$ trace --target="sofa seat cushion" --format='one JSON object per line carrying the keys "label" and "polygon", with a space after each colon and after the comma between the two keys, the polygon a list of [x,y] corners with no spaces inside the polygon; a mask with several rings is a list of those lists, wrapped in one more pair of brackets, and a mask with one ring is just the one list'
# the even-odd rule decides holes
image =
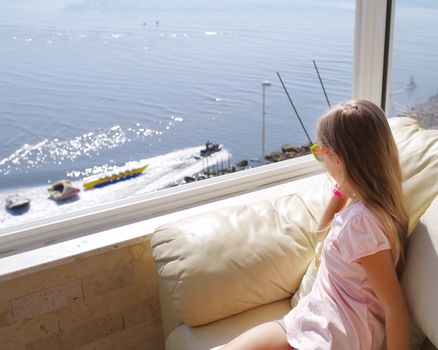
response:
{"label": "sofa seat cushion", "polygon": [[173,330],[167,339],[166,344],[166,350],[207,350],[226,343],[245,331],[253,327],[262,323],[279,319],[289,312],[290,308],[289,298],[287,298],[276,302],[260,306],[233,316],[205,325],[198,327],[191,327],[185,324],[180,326]]}

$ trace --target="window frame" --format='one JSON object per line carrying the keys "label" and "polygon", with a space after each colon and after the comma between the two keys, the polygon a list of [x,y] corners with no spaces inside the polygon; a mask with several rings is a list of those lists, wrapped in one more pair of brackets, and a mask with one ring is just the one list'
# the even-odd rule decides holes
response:
{"label": "window frame", "polygon": [[380,106],[385,110],[389,92],[388,85],[390,80],[393,34],[393,29],[395,1],[391,0],[356,0],[355,17],[355,26],[354,47],[353,70],[352,98],[359,99],[366,99]]}
{"label": "window frame", "polygon": [[[315,174],[322,171],[321,165],[314,161],[313,157],[309,155],[263,166],[154,192],[103,205],[96,208],[86,209],[55,217],[0,229],[0,253],[10,252],[25,247],[30,247],[90,234],[106,229],[117,227],[221,199],[290,181],[298,178]],[[392,0],[356,0],[352,88],[352,97],[371,100],[384,108],[386,102],[391,62],[394,8]]]}

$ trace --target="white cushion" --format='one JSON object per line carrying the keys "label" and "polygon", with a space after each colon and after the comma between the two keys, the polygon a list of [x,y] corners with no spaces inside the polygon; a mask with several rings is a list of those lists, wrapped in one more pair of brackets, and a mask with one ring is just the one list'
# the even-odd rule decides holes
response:
{"label": "white cushion", "polygon": [[230,207],[184,219],[164,225],[156,230],[151,240],[153,258],[161,279],[166,287],[173,304],[181,320],[187,325],[197,326],[215,321],[252,308],[286,298],[295,292],[308,265],[313,256],[317,237],[310,232],[316,229],[316,218],[320,216],[320,212],[330,197],[330,187],[326,178],[322,175],[318,184],[302,196],[297,194],[255,204]]}
{"label": "white cushion", "polygon": [[290,308],[289,302],[289,298],[287,298],[276,302],[260,306],[236,315],[205,325],[198,327],[191,327],[186,325],[182,325],[173,330],[167,339],[166,344],[166,350],[205,350],[220,346],[228,342],[240,334],[253,327],[262,323],[279,319],[289,312]]}
{"label": "white cushion", "polygon": [[426,212],[421,218],[417,226],[409,239],[406,269],[403,278],[403,285],[410,310],[411,315],[424,333],[436,347],[438,344],[438,304],[437,300],[438,294],[438,199],[435,199]]}
{"label": "white cushion", "polygon": [[405,117],[389,118],[388,120],[398,149],[403,176],[403,190],[406,200],[407,209],[409,217],[409,234],[413,229],[420,218],[438,193],[438,130],[430,130],[422,129],[414,119]]}

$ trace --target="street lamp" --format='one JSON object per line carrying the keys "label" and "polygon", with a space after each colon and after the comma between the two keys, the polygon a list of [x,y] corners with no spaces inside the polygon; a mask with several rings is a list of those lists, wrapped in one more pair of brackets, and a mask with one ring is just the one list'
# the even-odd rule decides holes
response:
{"label": "street lamp", "polygon": [[265,80],[266,81],[262,81],[262,156],[261,163],[263,164],[265,159],[266,141],[266,136],[265,117],[266,113],[265,108],[265,88],[268,87],[272,85],[269,81]]}

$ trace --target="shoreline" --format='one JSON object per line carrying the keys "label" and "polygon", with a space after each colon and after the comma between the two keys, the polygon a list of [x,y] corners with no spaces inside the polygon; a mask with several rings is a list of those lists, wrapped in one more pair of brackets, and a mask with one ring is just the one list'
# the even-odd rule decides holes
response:
{"label": "shoreline", "polygon": [[438,129],[438,94],[437,94],[430,97],[428,101],[416,105],[410,109],[410,111],[403,115],[402,114],[398,116],[405,116],[410,117],[418,121],[423,128],[428,129]]}

